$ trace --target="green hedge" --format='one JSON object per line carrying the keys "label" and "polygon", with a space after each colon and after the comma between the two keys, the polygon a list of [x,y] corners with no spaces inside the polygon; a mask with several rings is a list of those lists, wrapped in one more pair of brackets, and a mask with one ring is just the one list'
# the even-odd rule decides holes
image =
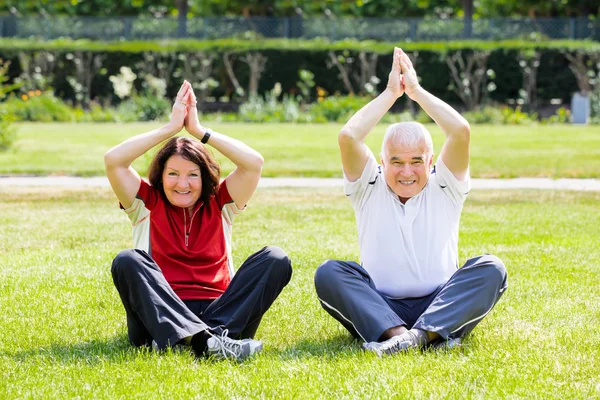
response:
{"label": "green hedge", "polygon": [[[58,40],[43,42],[38,40],[0,39],[0,58],[13,60],[9,74],[13,79],[21,74],[18,56],[19,52],[51,51],[56,59],[56,66],[50,78],[56,95],[67,101],[76,99],[68,79],[76,74],[71,55],[74,51],[98,53],[105,55],[101,70],[92,79],[91,96],[103,102],[116,102],[108,76],[117,74],[120,66],[129,66],[135,71],[135,64],[143,61],[143,52],[159,52],[175,58],[184,53],[205,52],[218,54],[213,70],[213,77],[220,85],[211,94],[216,97],[230,94],[234,91],[223,64],[222,55],[227,52],[242,54],[249,52],[260,52],[268,58],[260,83],[259,92],[264,93],[272,88],[275,82],[280,82],[284,92],[295,93],[299,68],[313,71],[316,85],[324,89],[330,94],[347,93],[336,68],[327,68],[328,52],[332,50],[339,54],[344,51],[355,58],[361,50],[379,54],[376,73],[381,81],[378,86],[379,91],[384,89],[391,62],[391,54],[394,46],[402,47],[406,52],[419,51],[417,72],[426,88],[448,102],[460,105],[460,100],[448,88],[451,79],[449,71],[443,58],[447,53],[457,51],[489,50],[488,68],[496,72],[495,82],[497,89],[489,95],[492,100],[503,103],[518,97],[519,91],[522,87],[522,73],[518,63],[517,54],[522,50],[539,49],[542,53],[542,60],[538,73],[538,100],[542,103],[559,97],[564,103],[568,103],[572,93],[577,90],[576,81],[562,52],[571,51],[600,52],[600,43],[585,41],[542,41],[536,42],[514,41],[464,41],[446,42],[388,43],[350,40],[331,42],[323,39],[311,40],[245,40],[229,39],[209,41],[185,40],[167,41],[98,42],[85,40]],[[239,62],[234,65],[235,73],[242,86],[247,87],[248,67]],[[170,97],[174,95],[182,77],[175,77],[166,91]],[[177,60],[179,69],[182,61]]]}

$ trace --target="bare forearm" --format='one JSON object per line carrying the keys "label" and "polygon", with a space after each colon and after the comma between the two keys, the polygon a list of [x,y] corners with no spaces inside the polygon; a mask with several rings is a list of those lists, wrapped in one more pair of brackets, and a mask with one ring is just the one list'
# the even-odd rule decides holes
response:
{"label": "bare forearm", "polygon": [[234,163],[239,168],[246,171],[251,171],[260,172],[264,161],[262,155],[255,150],[238,140],[212,130],[209,140],[206,142]]}
{"label": "bare forearm", "polygon": [[342,129],[342,134],[352,139],[353,140],[363,142],[366,136],[389,110],[397,100],[398,96],[388,89],[386,90],[354,114]]}
{"label": "bare forearm", "polygon": [[421,107],[435,122],[443,131],[447,137],[454,136],[461,136],[468,135],[469,131],[469,124],[459,113],[446,103],[419,86],[419,90],[411,96],[412,100],[416,101]]}
{"label": "bare forearm", "polygon": [[160,128],[138,135],[128,139],[120,144],[112,148],[105,153],[105,163],[107,167],[129,167],[133,162],[136,159],[158,144],[178,133],[166,126]]}

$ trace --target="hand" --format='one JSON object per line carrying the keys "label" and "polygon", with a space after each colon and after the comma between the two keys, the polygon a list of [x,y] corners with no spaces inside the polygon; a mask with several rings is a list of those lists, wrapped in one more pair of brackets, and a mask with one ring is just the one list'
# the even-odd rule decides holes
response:
{"label": "hand", "polygon": [[174,103],[172,109],[171,117],[169,122],[167,125],[168,129],[172,131],[176,134],[183,128],[184,124],[188,111],[187,105],[190,101],[190,94],[191,86],[188,81],[184,81],[178,92]]}
{"label": "hand", "polygon": [[403,81],[402,77],[400,61],[401,51],[399,48],[395,47],[394,50],[392,68],[388,78],[387,88],[397,97],[401,97],[404,93],[404,88],[402,82]]}
{"label": "hand", "polygon": [[187,132],[196,137],[200,139],[204,136],[204,132],[199,121],[197,106],[197,100],[191,84],[188,91],[189,99],[187,102],[187,115],[184,122],[185,128]]}
{"label": "hand", "polygon": [[413,100],[415,100],[415,97],[420,89],[420,86],[416,72],[410,59],[407,54],[400,50],[400,54],[399,61],[402,73],[403,80],[402,81],[403,89],[409,97]]}

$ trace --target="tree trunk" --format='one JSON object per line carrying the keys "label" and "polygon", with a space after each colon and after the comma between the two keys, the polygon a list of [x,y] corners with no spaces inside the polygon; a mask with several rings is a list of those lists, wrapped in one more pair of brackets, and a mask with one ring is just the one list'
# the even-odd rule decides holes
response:
{"label": "tree trunk", "polygon": [[464,19],[463,38],[472,38],[472,30],[473,8],[473,0],[462,0],[463,3]]}
{"label": "tree trunk", "polygon": [[178,37],[182,38],[187,36],[187,14],[189,9],[188,0],[175,0],[176,5],[178,10]]}

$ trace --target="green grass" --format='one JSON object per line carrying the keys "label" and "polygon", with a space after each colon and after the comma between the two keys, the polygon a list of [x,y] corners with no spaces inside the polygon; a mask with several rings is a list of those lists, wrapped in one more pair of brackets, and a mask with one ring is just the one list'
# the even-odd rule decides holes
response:
{"label": "green grass", "polygon": [[[508,178],[522,176],[564,178],[600,178],[600,126],[579,126],[565,125],[543,126],[497,126],[481,125],[472,127],[471,166],[472,176],[482,178]],[[0,153],[0,174],[34,174],[38,175],[57,174],[90,176],[104,174],[103,155],[107,149],[136,134],[158,127],[158,123],[120,124],[56,124],[19,124],[18,138],[15,149],[5,153]],[[225,124],[209,123],[213,128],[240,139],[260,151],[266,159],[263,176],[286,176],[341,177],[340,157],[337,145],[337,135],[341,124],[321,124],[315,125],[295,124]],[[385,124],[380,124],[368,138],[367,143],[378,157]],[[440,151],[444,134],[434,125],[429,125],[436,151]],[[140,173],[145,174],[150,158],[146,156],[133,164]],[[220,157],[224,172],[231,171],[232,163]]]}
{"label": "green grass", "polygon": [[544,191],[474,191],[467,200],[461,221],[460,260],[489,251],[503,258],[509,272],[509,289],[497,305],[468,338],[465,348],[448,352],[414,352],[381,359],[363,352],[342,327],[320,308],[313,289],[312,278],[316,267],[327,258],[358,259],[355,221],[348,201],[338,189],[260,189],[234,227],[234,254],[237,264],[265,244],[279,245],[290,254],[294,268],[294,277],[264,318],[257,336],[265,342],[265,351],[256,358],[242,364],[196,360],[186,353],[156,354],[127,345],[125,314],[109,274],[111,259],[120,250],[131,246],[130,226],[109,189],[78,191],[52,188],[41,190],[1,187],[0,196],[0,398],[324,398],[404,398],[600,398],[600,332],[600,234],[599,193]]}

